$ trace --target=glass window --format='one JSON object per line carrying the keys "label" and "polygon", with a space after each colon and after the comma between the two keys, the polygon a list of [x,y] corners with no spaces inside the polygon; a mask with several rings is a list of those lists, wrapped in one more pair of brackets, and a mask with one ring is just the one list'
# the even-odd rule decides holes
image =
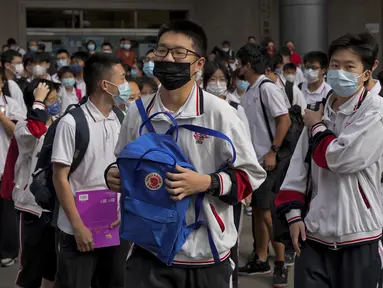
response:
{"label": "glass window", "polygon": [[83,10],[83,28],[113,28],[117,29],[130,28],[134,28],[134,10],[113,11],[97,10]]}
{"label": "glass window", "polygon": [[51,9],[38,9],[32,8],[34,9],[27,9],[26,14],[27,28],[80,28],[80,10],[73,10]]}
{"label": "glass window", "polygon": [[187,19],[188,15],[188,11],[170,11],[148,10],[138,10],[137,13],[137,28],[146,29],[158,29],[164,23],[170,20]]}

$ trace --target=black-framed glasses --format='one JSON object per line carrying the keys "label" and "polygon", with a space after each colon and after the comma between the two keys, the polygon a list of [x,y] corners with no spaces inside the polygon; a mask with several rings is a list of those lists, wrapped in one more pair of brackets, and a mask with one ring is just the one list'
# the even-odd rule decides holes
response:
{"label": "black-framed glasses", "polygon": [[172,48],[168,48],[163,46],[156,46],[154,49],[154,56],[164,58],[168,55],[169,51],[172,55],[175,60],[184,59],[190,54],[194,55],[198,57],[202,57],[197,53],[195,52],[185,48],[181,47]]}

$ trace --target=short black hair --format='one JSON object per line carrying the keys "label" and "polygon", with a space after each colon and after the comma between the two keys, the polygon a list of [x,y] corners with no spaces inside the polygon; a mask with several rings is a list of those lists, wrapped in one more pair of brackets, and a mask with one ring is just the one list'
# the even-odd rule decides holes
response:
{"label": "short black hair", "polygon": [[76,74],[74,70],[71,66],[65,66],[61,68],[60,68],[57,73],[58,79],[59,77],[60,81],[65,73],[70,73],[74,75],[75,78]]}
{"label": "short black hair", "polygon": [[13,38],[8,38],[7,43],[9,46],[16,45],[17,43],[15,39]]}
{"label": "short black hair", "polygon": [[248,64],[246,63],[250,63],[252,69],[255,73],[260,74],[264,74],[265,72],[266,67],[269,60],[269,58],[266,48],[259,45],[249,43],[241,47],[237,53],[237,57],[240,61],[242,65],[242,66]]}
{"label": "short black hair", "polygon": [[142,58],[137,58],[135,63],[137,68],[141,71],[143,71],[143,69],[144,63]]}
{"label": "short black hair", "polygon": [[30,109],[31,111],[35,98],[33,93],[40,83],[45,83],[48,87],[50,91],[49,93],[50,93],[54,90],[58,91],[59,87],[59,83],[56,83],[52,81],[44,79],[34,78],[28,85],[25,89],[24,92],[24,101],[29,111]]}
{"label": "short black hair", "polygon": [[56,55],[64,53],[67,54],[68,57],[70,57],[70,56],[69,52],[65,49],[59,49],[56,53]]}
{"label": "short black hair", "polygon": [[329,61],[327,56],[326,53],[319,51],[311,51],[305,55],[303,61],[303,62],[305,66],[307,62],[311,62],[311,63],[315,62],[319,62],[321,67],[321,69],[327,69],[329,65]]}
{"label": "short black hair", "polygon": [[105,74],[111,71],[114,66],[121,63],[121,59],[117,56],[105,53],[95,53],[86,61],[84,71],[84,79],[88,96],[89,96],[95,92],[97,87],[97,83],[105,78]]}
{"label": "short black hair", "polygon": [[193,47],[200,56],[205,56],[207,52],[208,40],[205,32],[203,28],[197,24],[191,21],[187,20],[171,20],[160,27],[157,37],[157,45],[162,35],[168,32],[171,32],[183,34],[188,37],[193,41]]}
{"label": "short black hair", "polygon": [[283,64],[283,59],[282,55],[278,54],[275,55],[271,57],[269,56],[266,64],[266,68],[268,68],[272,71],[274,71],[277,67],[278,64]]}
{"label": "short black hair", "polygon": [[207,86],[209,81],[213,75],[217,70],[221,70],[223,73],[227,82],[227,90],[230,91],[232,87],[231,80],[231,76],[229,71],[227,67],[224,62],[220,61],[221,62],[209,62],[205,64],[203,72],[203,87],[205,90]]}
{"label": "short black hair", "polygon": [[297,66],[293,63],[288,63],[284,65],[283,70],[283,71],[292,70],[296,71],[297,70]]}
{"label": "short black hair", "polygon": [[30,63],[34,63],[33,62],[32,56],[28,56],[30,57],[24,57],[23,61],[23,65],[25,69]]}
{"label": "short black hair", "polygon": [[124,64],[122,65],[126,73],[127,73],[131,71],[131,66],[127,64]]}
{"label": "short black hair", "polygon": [[355,35],[351,34],[347,34],[338,38],[331,43],[328,52],[328,58],[330,59],[336,51],[346,49],[351,49],[357,54],[361,57],[363,64],[365,70],[372,70],[372,68],[376,59],[377,51],[376,53],[377,45],[376,41],[370,33],[365,32]]}
{"label": "short black hair", "polygon": [[154,53],[154,49],[150,49],[146,52],[145,56],[146,56],[151,53]]}
{"label": "short black hair", "polygon": [[87,46],[91,43],[95,45],[96,47],[96,42],[93,40],[91,39],[86,42],[86,46]]}
{"label": "short black hair", "polygon": [[1,63],[4,68],[4,66],[5,63],[11,63],[15,57],[20,57],[21,59],[22,55],[18,52],[10,49],[6,51],[1,54]]}
{"label": "short black hair", "polygon": [[222,43],[222,47],[224,45],[229,45],[230,47],[230,42],[228,40],[224,40]]}
{"label": "short black hair", "polygon": [[89,54],[83,51],[77,51],[79,52],[75,52],[72,56],[71,59],[79,59],[84,61],[85,62],[87,61],[89,57],[88,55]]}
{"label": "short black hair", "polygon": [[33,54],[32,58],[32,62],[35,63],[40,63],[44,62],[46,63],[50,63],[51,59],[51,57],[49,53],[45,52],[37,52]]}
{"label": "short black hair", "polygon": [[38,45],[38,49],[44,52],[45,52],[46,46],[44,43],[39,43]]}
{"label": "short black hair", "polygon": [[158,89],[158,85],[156,83],[153,78],[145,76],[135,81],[138,85],[140,90],[142,90],[144,85],[148,85],[151,86],[152,90],[152,93],[156,93]]}
{"label": "short black hair", "polygon": [[125,38],[121,38],[120,41],[121,42],[126,41],[124,40],[128,40]]}
{"label": "short black hair", "polygon": [[249,36],[248,39],[248,41],[252,39],[256,40],[256,37],[254,36]]}
{"label": "short black hair", "polygon": [[103,42],[101,46],[101,47],[108,46],[112,48],[113,50],[113,45],[109,42]]}

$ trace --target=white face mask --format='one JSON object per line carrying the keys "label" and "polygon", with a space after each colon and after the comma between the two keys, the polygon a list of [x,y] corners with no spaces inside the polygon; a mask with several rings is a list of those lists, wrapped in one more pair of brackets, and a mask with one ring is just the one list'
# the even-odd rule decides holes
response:
{"label": "white face mask", "polygon": [[42,75],[46,74],[47,68],[43,66],[39,65],[35,65],[33,68],[33,72],[32,70],[33,76],[37,77],[44,76]]}
{"label": "white face mask", "polygon": [[314,83],[318,81],[319,79],[319,70],[307,69],[304,71],[304,75],[308,83]]}
{"label": "white face mask", "polygon": [[195,80],[198,81],[202,79],[203,74],[203,70],[200,70],[200,71],[196,73],[196,77]]}
{"label": "white face mask", "polygon": [[221,49],[223,50],[221,51],[228,52],[229,52],[230,48],[229,47],[225,47]]}
{"label": "white face mask", "polygon": [[213,82],[209,82],[206,88],[206,91],[219,97],[225,94],[227,90],[227,82],[225,81],[215,81]]}
{"label": "white face mask", "polygon": [[292,74],[289,74],[285,76],[286,80],[292,83],[294,83],[296,79],[296,75]]}

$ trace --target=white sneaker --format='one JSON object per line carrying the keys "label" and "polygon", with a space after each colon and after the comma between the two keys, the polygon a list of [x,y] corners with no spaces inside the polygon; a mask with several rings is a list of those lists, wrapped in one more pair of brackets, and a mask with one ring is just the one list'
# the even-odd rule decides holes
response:
{"label": "white sneaker", "polygon": [[1,266],[4,267],[9,267],[15,264],[15,259],[9,258],[3,258],[5,259],[1,259]]}

